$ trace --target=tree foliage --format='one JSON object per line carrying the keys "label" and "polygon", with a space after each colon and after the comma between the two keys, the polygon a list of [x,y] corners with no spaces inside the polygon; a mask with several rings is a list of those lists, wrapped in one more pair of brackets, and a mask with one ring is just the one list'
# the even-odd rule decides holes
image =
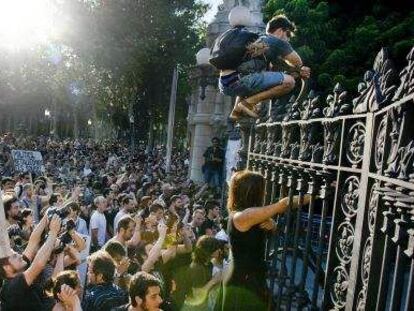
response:
{"label": "tree foliage", "polygon": [[166,122],[172,75],[174,67],[178,66],[180,73],[180,85],[177,101],[178,121],[186,118],[185,99],[190,89],[186,86],[187,70],[195,61],[195,55],[202,41],[199,35],[202,25],[198,22],[206,10],[206,6],[198,4],[196,0],[160,0],[156,1],[138,0],[60,0],[53,2],[56,8],[56,23],[61,31],[60,36],[55,38],[45,45],[35,47],[29,51],[2,53],[0,59],[0,69],[2,74],[0,80],[0,104],[7,106],[32,106],[41,115],[45,106],[50,106],[50,98],[57,100],[59,109],[65,115],[72,112],[74,104],[90,116],[112,123],[117,128],[126,130],[130,128],[129,120],[131,115],[140,122],[134,122],[135,130],[139,139],[146,139],[151,119],[156,126]]}
{"label": "tree foliage", "polygon": [[297,34],[292,40],[292,44],[304,60],[304,62],[312,68],[313,74],[314,87],[320,91],[325,92],[330,91],[336,82],[341,81],[348,90],[356,90],[356,86],[365,71],[372,66],[373,60],[381,47],[389,47],[393,58],[398,62],[403,62],[408,51],[414,44],[414,14],[412,10],[413,4],[398,0],[394,1],[383,0],[348,1],[343,0],[331,2],[316,0],[267,0],[265,8],[265,19],[269,20],[272,16],[283,13],[296,23],[298,29]]}

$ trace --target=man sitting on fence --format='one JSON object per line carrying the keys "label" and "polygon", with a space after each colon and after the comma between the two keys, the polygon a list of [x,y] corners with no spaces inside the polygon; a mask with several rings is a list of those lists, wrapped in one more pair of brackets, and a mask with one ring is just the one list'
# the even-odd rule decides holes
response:
{"label": "man sitting on fence", "polygon": [[[258,116],[254,108],[259,102],[275,97],[279,97],[292,91],[295,85],[295,78],[309,79],[310,73],[310,68],[304,66],[300,57],[292,48],[289,42],[296,29],[295,25],[284,15],[277,15],[268,22],[266,29],[266,34],[261,36],[253,42],[247,42],[246,52],[240,65],[236,68],[221,70],[220,74],[219,85],[221,92],[226,95],[233,96],[237,96],[235,105],[230,117],[236,120],[244,113],[251,117],[257,118]],[[266,71],[270,64],[275,65],[282,62],[289,73]],[[233,22],[234,27],[240,27],[240,21]],[[213,58],[215,56],[213,48]]]}

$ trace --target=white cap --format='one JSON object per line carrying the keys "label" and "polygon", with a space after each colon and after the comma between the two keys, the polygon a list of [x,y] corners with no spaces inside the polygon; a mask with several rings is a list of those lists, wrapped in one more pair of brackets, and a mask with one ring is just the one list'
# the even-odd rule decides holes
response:
{"label": "white cap", "polygon": [[251,26],[252,24],[252,20],[250,12],[248,8],[244,6],[235,6],[230,12],[228,17],[229,21],[231,27],[240,26]]}

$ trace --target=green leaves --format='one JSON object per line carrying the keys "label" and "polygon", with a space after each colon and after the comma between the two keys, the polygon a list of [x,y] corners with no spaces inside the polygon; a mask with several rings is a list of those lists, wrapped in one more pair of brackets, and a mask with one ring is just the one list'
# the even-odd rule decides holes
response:
{"label": "green leaves", "polygon": [[413,45],[414,23],[414,13],[404,9],[400,6],[388,7],[382,2],[377,2],[373,5],[364,1],[355,4],[348,1],[331,2],[316,0],[267,0],[264,12],[266,20],[277,14],[284,13],[298,26],[297,36],[293,38],[292,44],[303,58],[306,64],[312,68],[313,77],[318,82],[317,86],[318,90],[324,93],[328,93],[335,82],[340,80],[349,90],[356,90],[358,81],[362,78],[363,73],[372,66],[373,59],[380,48],[384,46],[391,47],[392,55],[395,59],[403,59]]}

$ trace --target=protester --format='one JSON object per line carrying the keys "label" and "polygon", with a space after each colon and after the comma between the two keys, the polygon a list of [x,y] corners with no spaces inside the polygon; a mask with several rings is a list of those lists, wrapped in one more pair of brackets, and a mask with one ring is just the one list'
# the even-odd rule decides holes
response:
{"label": "protester", "polygon": [[[221,92],[226,95],[237,97],[233,110],[229,117],[237,121],[243,113],[254,118],[258,117],[255,107],[259,102],[284,95],[292,91],[295,85],[295,78],[309,79],[310,75],[310,68],[303,65],[302,59],[293,49],[289,42],[296,29],[295,25],[284,15],[275,16],[267,23],[266,34],[259,37],[245,28],[250,21],[237,18],[237,14],[229,14],[229,21],[232,28],[219,36],[214,45],[210,62],[220,70],[219,87]],[[238,7],[242,16],[249,16],[248,8]],[[271,71],[269,65],[276,67],[281,63],[284,67],[278,71]],[[237,38],[232,40],[225,40],[232,36]],[[229,42],[230,47],[225,45],[224,42]]]}
{"label": "protester", "polygon": [[89,260],[88,275],[88,284],[82,304],[82,311],[109,311],[113,308],[121,305],[127,303],[128,298],[126,293],[114,283],[114,281],[116,266],[111,256],[104,251],[99,251],[90,256]]}
{"label": "protester", "polygon": [[[265,193],[265,180],[262,175],[246,170],[234,174],[231,180],[227,207],[229,214],[229,225],[228,229],[230,240],[232,255],[231,271],[224,283],[222,311],[238,310],[236,311],[266,310],[266,266],[264,257],[265,251],[265,233],[274,229],[276,225],[271,217],[278,214],[283,214],[289,206],[288,198],[282,199],[277,203],[262,207]],[[305,195],[303,205],[308,204],[311,196]],[[296,208],[298,204],[298,198],[295,197],[291,207]]]}
{"label": "protester", "polygon": [[220,142],[219,138],[215,137],[211,139],[212,146],[208,147],[204,153],[203,156],[205,160],[203,167],[204,179],[205,182],[214,189],[218,190],[222,183],[223,168],[224,160],[224,150],[219,146]]}
{"label": "protester", "polygon": [[[179,310],[178,305],[182,306],[185,300],[191,301],[188,287],[182,285],[182,278],[191,279],[186,272],[192,265],[191,254],[198,241],[207,229],[201,228],[207,219],[215,225],[206,224],[211,235],[219,230],[220,210],[219,195],[207,186],[198,186],[188,180],[187,153],[173,154],[173,173],[167,177],[165,170],[164,150],[154,150],[149,153],[142,150],[132,151],[121,144],[97,144],[82,140],[62,140],[38,138],[24,139],[17,135],[8,149],[34,150],[42,153],[46,171],[44,177],[33,173],[31,179],[27,172],[18,173],[11,167],[9,176],[2,176],[1,185],[9,236],[14,250],[12,257],[0,259],[4,283],[0,296],[2,310],[109,310],[124,306],[127,301],[127,293],[134,293],[134,274],[146,272],[158,279],[159,293],[154,295],[150,286],[152,300],[140,294],[142,301],[126,305],[132,310]],[[221,264],[218,254],[207,258],[201,265],[210,279]],[[58,221],[61,223],[60,230],[48,231],[47,227]],[[203,306],[212,310],[213,303],[210,298],[203,300]],[[19,273],[28,274],[30,278],[22,280]],[[33,267],[37,267],[35,281],[32,273]],[[36,221],[33,216],[36,211],[40,219]],[[43,254],[41,265],[37,255]],[[27,301],[20,299],[23,295],[28,297]],[[209,261],[214,259],[216,269]]]}
{"label": "protester", "polygon": [[161,310],[160,307],[163,301],[161,295],[161,284],[160,280],[148,273],[144,272],[140,272],[133,276],[131,281],[129,291],[130,301],[127,305],[119,307],[114,311],[156,311]]}

